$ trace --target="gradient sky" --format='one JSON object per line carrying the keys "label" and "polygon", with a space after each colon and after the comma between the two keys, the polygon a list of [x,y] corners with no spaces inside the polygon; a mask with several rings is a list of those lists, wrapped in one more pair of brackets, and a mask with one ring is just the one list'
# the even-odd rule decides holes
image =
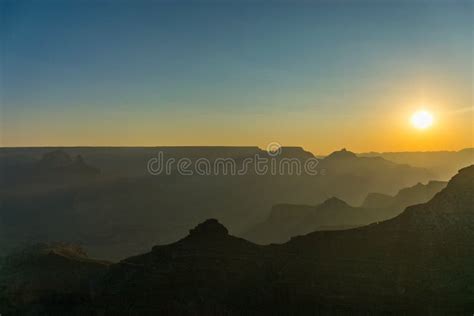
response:
{"label": "gradient sky", "polygon": [[[108,145],[118,146],[191,145],[257,145],[264,147],[270,142],[304,147],[320,155],[344,147],[355,151],[452,150],[473,146],[473,1],[459,1],[197,1],[1,1],[0,25],[1,47],[1,142],[1,146]],[[410,114],[423,107],[434,113],[434,127],[424,131],[415,130],[409,123]]]}

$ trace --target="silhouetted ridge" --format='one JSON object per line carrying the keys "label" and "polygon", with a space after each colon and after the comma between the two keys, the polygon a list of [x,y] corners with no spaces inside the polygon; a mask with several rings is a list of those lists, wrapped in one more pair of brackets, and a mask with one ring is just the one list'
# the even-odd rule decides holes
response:
{"label": "silhouetted ridge", "polygon": [[[411,206],[401,215],[386,221],[348,230],[311,232],[280,245],[259,246],[228,234],[227,229],[215,219],[209,219],[190,230],[190,235],[172,244],[154,247],[151,252],[126,259],[112,266],[96,261],[83,261],[83,251],[61,247],[52,251],[47,246],[41,260],[24,260],[25,264],[0,265],[0,310],[4,314],[6,302],[12,306],[7,315],[124,315],[244,315],[248,314],[309,315],[471,315],[474,304],[473,292],[474,274],[469,267],[474,266],[474,165],[460,171],[443,190],[427,203]],[[344,219],[361,213],[361,209],[348,206],[349,210],[320,210],[320,206],[313,207],[319,223],[327,224],[337,213]],[[324,203],[341,205],[342,200],[331,198]],[[310,222],[305,217],[303,224]]]}
{"label": "silhouetted ridge", "polygon": [[280,204],[273,207],[269,217],[265,221],[258,224],[247,231],[243,236],[248,239],[260,244],[279,243],[287,241],[294,236],[301,235],[320,230],[338,230],[352,228],[386,219],[391,217],[386,212],[355,207],[336,197],[331,197],[320,204],[315,206],[305,205]]}
{"label": "silhouetted ridge", "polygon": [[[246,158],[262,157],[269,158],[265,148],[249,147],[151,147],[141,148],[61,147],[57,148],[3,148],[0,152],[0,190],[13,198],[6,199],[2,196],[0,215],[0,251],[16,246],[26,239],[32,242],[41,241],[48,235],[48,240],[82,240],[80,236],[86,236],[88,247],[93,255],[99,253],[101,257],[118,259],[150,249],[155,243],[163,244],[183,238],[194,225],[183,228],[184,224],[194,223],[198,219],[217,217],[215,210],[219,210],[218,220],[227,225],[230,232],[244,232],[254,224],[266,219],[273,205],[284,203],[315,206],[321,203],[328,197],[337,196],[351,205],[360,205],[369,192],[395,194],[399,189],[432,179],[424,170],[383,163],[375,159],[361,158],[324,162],[323,158],[315,168],[319,176],[312,176],[303,170],[305,160],[295,166],[294,161],[278,161],[274,166],[278,172],[273,176],[272,161],[268,160],[266,176],[257,175],[253,163],[245,167]],[[45,157],[58,156],[70,156],[72,162],[65,167],[51,169],[38,167],[39,159],[46,153]],[[282,153],[276,159],[288,156],[298,159],[313,156],[299,147],[282,147]],[[147,170],[147,161],[157,157],[163,151],[163,161],[153,167],[163,166],[160,176],[152,176]],[[177,170],[177,161],[182,158],[191,159],[192,163],[188,168],[195,176],[182,176]],[[235,161],[235,172],[247,169],[244,177],[225,176],[226,170],[232,174],[234,167],[229,167],[227,157]],[[292,208],[286,213],[284,209],[281,214],[291,219],[300,208]],[[88,171],[84,165],[101,169],[101,176]],[[200,157],[210,161],[210,168],[202,164],[196,165]],[[172,169],[169,177],[165,165],[175,159],[175,163],[168,165]],[[210,176],[197,176],[203,170],[210,171]],[[226,159],[219,164],[215,164],[218,158]]]}
{"label": "silhouetted ridge", "polygon": [[425,204],[428,210],[432,210],[441,213],[454,213],[463,212],[474,213],[474,165],[461,169],[449,182],[445,189],[435,195],[434,198]]}
{"label": "silhouetted ridge", "polygon": [[[81,247],[74,245],[62,243],[38,243],[19,249],[8,255],[0,262],[0,309],[10,315],[24,315],[29,314],[34,315],[74,315],[73,310],[84,301],[90,301],[92,293],[96,291],[94,287],[107,271],[109,262],[91,259]],[[50,308],[54,313],[44,312]],[[10,304],[5,304],[6,299]]]}
{"label": "silhouetted ridge", "polygon": [[219,235],[224,235],[222,236],[228,235],[228,231],[226,227],[220,223],[219,222],[218,220],[214,219],[209,219],[201,223],[194,228],[190,230],[190,236],[198,236]]}
{"label": "silhouetted ridge", "polygon": [[83,260],[88,258],[86,251],[81,247],[77,245],[70,244],[64,243],[37,243],[20,249],[14,252],[7,257],[7,262],[13,262],[17,265],[22,263],[27,262],[33,258],[38,258],[43,256],[58,257],[67,258],[77,260]]}
{"label": "silhouetted ridge", "polygon": [[320,208],[332,208],[349,207],[349,205],[344,201],[336,197],[331,197],[323,202],[322,204],[317,207]]}
{"label": "silhouetted ridge", "polygon": [[[399,190],[398,194],[394,196],[378,193],[369,193],[361,207],[355,207],[336,197],[332,197],[317,206],[302,205],[280,204],[273,207],[269,217],[263,222],[256,225],[244,233],[244,237],[250,240],[261,244],[278,243],[289,240],[293,236],[302,235],[314,231],[346,229],[390,219],[398,215],[409,206],[427,202],[446,186],[447,182],[431,181],[425,185],[419,183],[407,188]],[[357,161],[375,158],[357,158]]]}
{"label": "silhouetted ridge", "polygon": [[401,189],[395,196],[379,193],[369,193],[362,204],[363,207],[378,209],[387,208],[395,210],[403,211],[406,207],[426,202],[433,198],[435,194],[439,192],[447,186],[447,182],[439,181],[429,181],[426,185],[419,183],[413,186]]}
{"label": "silhouetted ridge", "polygon": [[353,159],[357,158],[356,154],[343,148],[339,151],[336,151],[332,153],[325,158],[325,160],[334,160],[349,159]]}
{"label": "silhouetted ridge", "polygon": [[386,208],[390,207],[392,202],[393,202],[394,197],[390,195],[374,192],[373,193],[369,193],[364,200],[362,204],[362,207],[369,208]]}
{"label": "silhouetted ridge", "polygon": [[[323,315],[448,314],[470,314],[474,302],[471,293],[474,276],[467,268],[474,265],[474,217],[472,204],[474,172],[473,166],[462,170],[451,180],[450,184],[429,202],[409,207],[402,215],[386,221],[358,228],[340,231],[320,231],[293,238],[288,242],[280,245],[258,246],[227,234],[227,230],[216,220],[209,220],[197,226],[187,238],[172,244],[155,248],[153,252],[125,260],[111,269],[104,285],[105,292],[100,303],[110,309],[108,314],[112,315],[127,308],[134,315],[149,309],[161,314],[241,315],[249,311],[248,307],[269,314],[282,314]],[[346,218],[360,214],[363,210],[346,205],[343,210],[323,209],[320,205],[313,208],[319,222],[327,223],[336,213]],[[223,238],[192,238],[209,233],[225,234]],[[330,198],[324,204],[346,204],[337,198]],[[464,208],[470,212],[445,213],[453,209],[458,210]],[[280,227],[284,230],[288,223],[286,219]],[[311,222],[305,217],[304,224]]]}
{"label": "silhouetted ridge", "polygon": [[314,158],[314,155],[310,152],[305,150],[301,147],[291,147],[283,146],[285,147],[281,147],[281,153],[278,157],[296,158],[303,159]]}
{"label": "silhouetted ridge", "polygon": [[466,148],[458,151],[452,151],[404,152],[380,152],[358,153],[358,157],[372,157],[376,156],[381,157],[398,164],[405,164],[414,167],[421,167],[430,169],[433,173],[433,179],[448,180],[462,168],[474,164],[474,148]]}

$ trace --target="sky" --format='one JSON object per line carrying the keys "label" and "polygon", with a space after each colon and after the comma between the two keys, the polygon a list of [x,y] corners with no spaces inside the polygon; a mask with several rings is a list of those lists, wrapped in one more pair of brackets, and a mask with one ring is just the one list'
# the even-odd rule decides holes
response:
{"label": "sky", "polygon": [[[14,1],[2,0],[0,22],[1,55],[0,66],[0,146],[78,146],[257,145],[263,148],[272,141],[285,146],[300,146],[317,154],[325,154],[344,147],[357,152],[372,151],[454,150],[473,146],[473,1],[420,0],[356,1],[266,1],[260,0],[224,1],[79,1]],[[410,125],[410,115],[420,109],[428,110],[434,117],[434,124],[425,130],[418,130]]]}

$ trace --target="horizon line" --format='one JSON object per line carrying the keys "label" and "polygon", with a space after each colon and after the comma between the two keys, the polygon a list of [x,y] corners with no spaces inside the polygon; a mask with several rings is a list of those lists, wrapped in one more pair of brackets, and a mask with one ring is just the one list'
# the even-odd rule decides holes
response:
{"label": "horizon line", "polygon": [[[266,152],[266,150],[257,145],[183,145],[158,145],[140,146],[126,145],[122,146],[116,145],[105,145],[101,146],[91,145],[48,145],[46,146],[0,146],[0,150],[9,149],[25,149],[58,148],[72,148],[70,149],[79,148],[107,148],[114,149],[127,148],[131,149],[136,148],[138,149],[143,148],[244,148],[248,149],[255,148]],[[474,147],[463,147],[456,150],[448,150],[444,149],[434,150],[424,150],[426,151],[418,150],[386,151],[367,151],[359,152],[348,149],[348,147],[343,147],[337,150],[330,151],[328,154],[316,154],[310,150],[305,149],[303,146],[294,146],[290,145],[288,146],[280,146],[283,148],[299,148],[316,156],[325,155],[340,151],[344,149],[357,154],[376,154],[405,153],[428,153],[451,152],[460,152],[466,150],[474,150]]]}

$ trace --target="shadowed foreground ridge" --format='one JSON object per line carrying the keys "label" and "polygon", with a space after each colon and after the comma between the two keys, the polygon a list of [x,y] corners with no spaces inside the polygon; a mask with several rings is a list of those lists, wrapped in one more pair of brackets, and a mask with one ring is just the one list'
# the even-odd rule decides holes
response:
{"label": "shadowed foreground ridge", "polygon": [[474,308],[474,221],[473,201],[474,165],[461,170],[449,183],[447,187],[427,203],[413,206],[394,219],[360,228],[345,231],[317,232],[295,238],[283,245],[258,246],[227,234],[226,229],[213,219],[201,224],[185,238],[174,244],[156,247],[150,253],[125,260],[111,268],[104,284],[104,293],[99,303],[111,315],[127,310],[133,313],[158,312],[169,314],[200,314],[281,313],[285,314],[312,313],[407,313],[421,312],[457,314],[470,313]]}
{"label": "shadowed foreground ridge", "polygon": [[92,311],[90,303],[94,291],[95,283],[99,281],[105,273],[110,263],[103,261],[90,259],[82,248],[74,245],[59,243],[39,243],[14,251],[0,262],[0,310],[6,315],[30,315],[69,314],[75,312],[82,314]]}
{"label": "shadowed foreground ridge", "polygon": [[[474,308],[474,165],[459,171],[443,190],[435,195],[429,202],[409,207],[399,216],[381,223],[343,231],[322,231],[292,238],[289,242],[280,245],[260,246],[229,234],[226,228],[215,219],[209,219],[190,230],[188,236],[172,244],[155,246],[149,253],[128,258],[114,265],[90,259],[80,248],[62,244],[43,244],[34,246],[7,257],[0,267],[0,308],[9,314],[52,315],[163,315],[318,314],[470,314]],[[342,201],[332,199],[326,203],[342,205]]]}

